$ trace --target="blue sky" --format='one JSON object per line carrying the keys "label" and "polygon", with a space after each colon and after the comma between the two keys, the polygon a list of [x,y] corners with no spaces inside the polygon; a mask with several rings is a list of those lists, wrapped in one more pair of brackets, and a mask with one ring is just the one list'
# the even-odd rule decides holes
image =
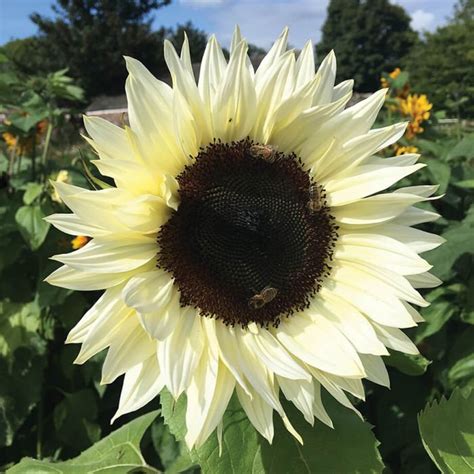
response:
{"label": "blue sky", "polygon": [[[308,37],[317,42],[320,38],[320,30],[325,18],[328,0],[173,0],[172,4],[157,11],[155,15],[154,26],[171,26],[191,20],[195,25],[210,33],[216,33],[219,39],[224,45],[228,45],[234,25],[239,24],[245,37],[251,42],[263,47],[267,48],[285,25],[290,26],[290,41],[293,47],[301,48]],[[29,14],[35,11],[47,15],[51,14],[51,0],[0,0],[0,45],[11,39],[29,36],[36,32],[35,26],[29,19]],[[438,26],[443,25],[452,12],[456,0],[392,0],[392,2],[402,5],[412,17],[412,26],[418,31],[432,31]]]}

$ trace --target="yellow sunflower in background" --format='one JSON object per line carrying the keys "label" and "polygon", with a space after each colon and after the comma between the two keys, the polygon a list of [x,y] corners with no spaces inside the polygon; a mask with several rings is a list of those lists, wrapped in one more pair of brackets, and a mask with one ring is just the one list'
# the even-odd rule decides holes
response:
{"label": "yellow sunflower in background", "polygon": [[389,381],[382,358],[390,348],[413,355],[419,351],[400,329],[414,326],[423,319],[412,305],[428,305],[415,288],[434,287],[440,282],[429,273],[430,265],[417,254],[437,247],[443,239],[410,226],[437,219],[437,215],[412,206],[430,198],[437,186],[417,186],[381,192],[422,167],[415,154],[383,159],[374,155],[404,135],[405,123],[371,130],[386,93],[384,89],[350,108],[345,107],[351,96],[352,80],[335,85],[336,61],[332,51],[315,72],[312,42],[308,42],[298,57],[287,49],[287,29],[280,36],[255,72],[247,55],[248,45],[236,28],[227,61],[214,35],[209,39],[196,85],[186,37],[179,56],[168,41],[165,45],[165,58],[172,76],[173,88],[155,78],[140,62],[126,57],[129,76],[126,85],[131,127],[120,128],[97,117],[84,117],[88,140],[101,158],[94,162],[102,174],[114,179],[117,187],[93,191],[58,182],[56,189],[73,214],[53,214],[47,220],[68,234],[92,237],[80,250],[52,257],[64,265],[47,278],[51,284],[78,290],[106,290],[70,333],[66,342],[83,344],[75,363],[81,364],[108,347],[101,383],[107,384],[125,375],[116,418],[141,407],[167,388],[175,398],[186,394],[187,446],[200,446],[218,426],[234,390],[253,425],[270,443],[273,437],[273,411],[279,413],[289,431],[300,440],[281,404],[281,396],[291,401],[311,424],[316,418],[332,427],[332,423],[321,401],[322,387],[342,404],[354,410],[345,392],[364,399],[363,378],[388,387]]}

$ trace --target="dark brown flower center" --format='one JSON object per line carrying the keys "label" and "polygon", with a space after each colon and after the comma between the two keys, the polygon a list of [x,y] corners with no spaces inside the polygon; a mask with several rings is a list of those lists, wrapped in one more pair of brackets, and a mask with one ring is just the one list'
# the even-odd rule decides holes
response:
{"label": "dark brown flower center", "polygon": [[328,271],[337,231],[325,202],[324,190],[313,181],[294,154],[284,154],[246,140],[229,144],[213,143],[199,153],[193,164],[188,166],[178,177],[180,201],[179,207],[161,229],[158,236],[159,251],[158,265],[172,274],[181,293],[181,304],[199,308],[202,314],[220,319],[227,324],[245,326],[253,322],[265,327],[278,324],[281,318],[307,307],[310,299],[320,287],[321,282]]}

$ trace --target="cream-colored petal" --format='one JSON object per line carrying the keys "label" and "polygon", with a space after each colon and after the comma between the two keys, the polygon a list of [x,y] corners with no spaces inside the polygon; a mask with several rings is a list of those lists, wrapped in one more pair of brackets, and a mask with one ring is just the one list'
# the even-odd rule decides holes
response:
{"label": "cream-colored petal", "polygon": [[446,241],[444,238],[440,236],[417,229],[398,224],[388,223],[374,229],[374,232],[390,237],[399,241],[406,245],[414,251],[419,254],[436,248]]}
{"label": "cream-colored petal", "polygon": [[365,400],[365,396],[364,387],[361,379],[353,379],[342,377],[336,376],[332,374],[326,374],[325,375],[328,380],[332,382],[343,390],[349,393],[355,397],[361,400]]}
{"label": "cream-colored petal", "polygon": [[[227,67],[227,63],[221,48],[216,39],[215,35],[211,35],[208,42],[201,62],[198,87],[200,95],[209,112],[212,110],[212,105],[214,97]],[[233,44],[232,52],[235,50],[236,44]]]}
{"label": "cream-colored petal", "polygon": [[237,382],[250,397],[252,392],[252,391],[248,382],[241,368],[240,361],[240,351],[235,333],[235,329],[225,325],[221,321],[208,318],[203,319],[203,326],[212,344],[219,348],[219,356]]}
{"label": "cream-colored petal", "polygon": [[159,306],[160,309],[144,313],[139,313],[139,318],[142,325],[147,332],[153,337],[161,341],[167,338],[174,330],[179,320],[182,310],[180,303],[180,295],[178,291],[175,291],[170,300],[165,304]]}
{"label": "cream-colored petal", "polygon": [[125,414],[135,411],[144,406],[159,394],[164,385],[160,372],[156,357],[152,356],[146,360],[134,366],[125,373],[118,409],[111,421],[112,424],[116,419]]}
{"label": "cream-colored petal", "polygon": [[235,49],[231,55],[228,66],[222,78],[222,80],[215,92],[215,100],[213,101],[212,118],[214,137],[220,139],[225,142],[229,142],[243,139],[247,136],[254,124],[256,113],[257,99],[255,89],[249,70],[246,65],[247,54],[248,46],[243,40]]}
{"label": "cream-colored petal", "polygon": [[420,353],[417,348],[414,344],[400,329],[389,327],[374,323],[374,326],[377,333],[382,342],[389,348],[409,354],[416,355]]}
{"label": "cream-colored petal", "polygon": [[114,160],[131,161],[135,158],[126,134],[123,129],[100,117],[92,116],[83,116],[85,129],[91,138],[88,142],[95,148],[101,158]]}
{"label": "cream-colored petal", "polygon": [[189,449],[201,446],[213,431],[221,420],[234,390],[235,385],[235,381],[225,365],[218,361],[217,356],[210,351],[205,351],[188,390],[187,391],[187,401],[186,420],[187,432],[185,436],[185,440]]}
{"label": "cream-colored petal", "polygon": [[155,179],[144,164],[139,161],[131,161],[116,159],[102,159],[91,161],[97,168],[102,175],[113,178],[118,188],[128,191],[133,194],[138,195],[143,194],[159,194],[160,189],[159,185],[160,181]]}
{"label": "cream-colored petal", "polygon": [[407,176],[426,166],[422,163],[411,166],[389,167],[384,168],[378,167],[376,169],[363,169],[373,167],[361,167],[357,169],[355,173],[344,178],[340,177],[322,183],[327,193],[327,201],[329,206],[339,206],[348,204],[376,193],[385,189]]}
{"label": "cream-colored petal", "polygon": [[248,348],[256,357],[260,362],[264,363],[269,370],[274,373],[289,379],[300,380],[311,380],[310,374],[292,358],[274,336],[266,329],[255,325],[255,334],[248,331],[242,335],[242,339]]}
{"label": "cream-colored petal", "polygon": [[82,342],[81,350],[73,363],[82,364],[101,351],[110,346],[113,342],[120,343],[121,339],[126,339],[130,333],[137,327],[138,323],[132,310],[124,306],[122,301],[118,300],[118,303],[112,302],[104,313],[99,313],[93,325]]}
{"label": "cream-colored petal", "polygon": [[170,213],[170,209],[163,198],[155,195],[147,194],[143,194],[116,208],[117,215],[118,219],[132,231],[142,234],[148,234],[157,233],[160,227],[168,220]]}
{"label": "cream-colored petal", "polygon": [[137,364],[146,360],[151,356],[156,353],[156,342],[149,337],[138,322],[136,316],[132,317],[137,320],[134,328],[126,333],[120,334],[120,337],[114,338],[111,343],[102,367],[102,375],[101,384],[108,384],[113,382],[116,378],[129,370]]}
{"label": "cream-colored petal", "polygon": [[139,313],[144,314],[154,312],[159,312],[165,308],[170,302],[177,290],[174,286],[174,280],[169,273],[161,269],[155,269],[152,271],[139,274],[129,280],[123,291],[123,298],[128,307],[132,307]]}
{"label": "cream-colored petal", "polygon": [[123,318],[127,317],[130,313],[130,309],[126,307],[120,297],[122,285],[120,285],[105,291],[101,297],[97,301],[84,315],[76,325],[72,328],[67,337],[66,343],[82,343],[93,330],[97,323],[97,336],[101,337],[109,335],[111,331],[110,327],[103,329],[103,324],[109,324],[118,325]]}
{"label": "cream-colored petal", "polygon": [[302,313],[282,321],[278,328],[272,330],[277,338],[288,351],[306,363],[321,370],[343,376],[354,377],[364,376],[363,368],[356,351],[352,345],[334,325],[324,318],[312,318]]}
{"label": "cream-colored petal", "polygon": [[50,223],[61,231],[70,235],[80,235],[92,237],[107,235],[110,232],[98,225],[85,222],[73,213],[69,214],[53,214],[43,219]]}
{"label": "cream-colored petal", "polygon": [[329,379],[325,373],[321,371],[311,367],[311,372],[318,382],[328,391],[330,395],[334,397],[339,403],[353,411],[362,419],[364,418],[359,411],[355,408],[347,397],[343,390],[333,381]]}
{"label": "cream-colored petal", "polygon": [[418,274],[406,276],[408,280],[414,288],[433,288],[438,286],[443,283],[439,278],[427,272]]}
{"label": "cream-colored petal", "polygon": [[371,381],[378,384],[390,388],[390,383],[388,373],[385,365],[382,358],[380,356],[369,354],[361,354],[360,357],[365,369],[367,374],[366,378]]}
{"label": "cream-colored petal", "polygon": [[144,163],[151,174],[156,178],[164,173],[177,174],[185,163],[184,158],[177,146],[172,124],[173,110],[172,111],[173,90],[165,83],[156,79],[139,61],[126,57],[127,68],[130,74],[126,83],[126,90],[129,109],[129,118],[132,129],[137,137],[137,146]]}
{"label": "cream-colored petal", "polygon": [[240,403],[250,421],[257,431],[271,444],[274,436],[273,413],[273,408],[262,399],[255,390],[251,389],[252,396],[249,396],[241,387],[237,385],[236,392]]}
{"label": "cream-colored petal", "polygon": [[372,354],[387,355],[388,353],[385,347],[379,340],[370,322],[355,308],[344,300],[329,291],[324,287],[320,293],[321,298],[315,298],[314,302],[307,312],[312,318],[324,317],[337,326],[337,327],[354,346],[359,353],[367,353]]}
{"label": "cream-colored petal", "polygon": [[288,34],[289,30],[286,26],[280,35],[266,55],[263,59],[258,68],[255,75],[255,82],[257,86],[262,82],[264,77],[268,74],[268,71],[272,68],[274,64],[285,52],[287,47]]}
{"label": "cream-colored petal", "polygon": [[441,216],[437,213],[425,210],[414,207],[410,207],[391,221],[392,224],[407,226],[417,225],[422,223],[431,222],[436,220]]}
{"label": "cream-colored petal", "polygon": [[63,265],[49,275],[44,281],[52,285],[73,290],[84,291],[95,291],[113,287],[127,280],[135,274],[140,271],[141,267],[130,271],[109,273],[95,273],[82,271]]}
{"label": "cream-colored petal", "polygon": [[392,294],[385,292],[381,294],[376,290],[364,285],[363,282],[357,282],[353,280],[348,281],[335,275],[330,289],[336,295],[355,307],[369,318],[372,323],[376,322],[393,327],[412,327],[417,325],[400,300]]}
{"label": "cream-colored petal", "polygon": [[331,50],[321,63],[317,72],[317,75],[319,79],[317,88],[314,92],[314,96],[312,105],[319,105],[326,104],[332,101],[332,97],[336,74],[336,58],[333,50]]}
{"label": "cream-colored petal", "polygon": [[141,236],[134,235],[125,237],[98,237],[90,241],[83,247],[71,253],[57,255],[50,258],[65,264],[74,269],[94,273],[120,273],[133,270],[147,263],[157,255],[157,247],[155,239]]}
{"label": "cream-colored petal", "polygon": [[411,249],[397,240],[383,235],[366,233],[345,233],[339,237],[334,255],[336,259],[363,263],[372,261],[375,266],[388,267],[393,271],[402,275],[407,275],[425,272],[430,270],[431,266]]}
{"label": "cream-colored petal", "polygon": [[331,214],[335,217],[337,221],[343,224],[358,225],[365,225],[385,222],[393,219],[399,216],[410,206],[424,199],[412,194],[403,194],[389,193],[387,194],[381,194],[362,199],[356,202],[335,208],[333,208]]}
{"label": "cream-colored petal", "polygon": [[201,318],[192,307],[182,310],[173,332],[163,341],[158,344],[158,355],[159,363],[164,381],[168,389],[175,399],[179,397],[181,393],[187,389],[198,365],[204,346],[204,337],[201,325]]}
{"label": "cream-colored petal", "polygon": [[348,94],[352,95],[352,91],[354,84],[354,80],[350,79],[341,82],[333,88],[332,101],[335,101],[347,95]]}
{"label": "cream-colored petal", "polygon": [[127,228],[116,216],[115,212],[116,207],[127,202],[131,197],[129,192],[116,188],[112,188],[96,191],[86,190],[76,186],[61,182],[53,182],[54,187],[65,204],[85,223],[90,223],[99,225],[111,232],[126,232]]}
{"label": "cream-colored petal", "polygon": [[201,134],[201,144],[207,144],[213,139],[210,121],[210,117],[199,94],[198,88],[192,74],[185,66],[177,54],[172,44],[167,40],[164,41],[164,52],[165,60],[172,78],[174,93],[178,91],[189,105],[189,109],[197,124]]}
{"label": "cream-colored petal", "polygon": [[312,425],[314,424],[314,414],[313,410],[315,401],[313,380],[308,381],[306,380],[299,380],[297,381],[288,379],[284,377],[277,376],[278,383],[286,399],[292,402],[295,406],[303,415],[306,421]]}
{"label": "cream-colored petal", "polygon": [[308,40],[301,51],[298,57],[296,64],[296,89],[299,89],[304,86],[309,82],[312,81],[315,75],[314,47],[312,41]]}
{"label": "cream-colored petal", "polygon": [[315,417],[325,424],[331,428],[334,428],[333,423],[327,412],[324,407],[321,397],[321,385],[319,381],[315,380],[313,381],[314,391],[314,399],[313,410]]}

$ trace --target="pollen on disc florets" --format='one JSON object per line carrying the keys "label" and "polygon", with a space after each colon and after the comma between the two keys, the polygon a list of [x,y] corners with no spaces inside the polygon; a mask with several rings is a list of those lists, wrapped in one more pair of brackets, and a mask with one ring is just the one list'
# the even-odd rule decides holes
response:
{"label": "pollen on disc florets", "polygon": [[312,180],[295,154],[285,154],[246,139],[228,144],[215,142],[200,151],[192,164],[188,165],[178,177],[180,204],[158,234],[159,253],[157,265],[172,274],[180,291],[181,304],[198,308],[203,315],[217,318],[228,324],[246,326],[252,321],[264,327],[271,325],[277,326],[281,318],[307,307],[311,297],[319,290],[322,279],[327,275],[337,233],[337,228],[326,204],[324,189]]}

